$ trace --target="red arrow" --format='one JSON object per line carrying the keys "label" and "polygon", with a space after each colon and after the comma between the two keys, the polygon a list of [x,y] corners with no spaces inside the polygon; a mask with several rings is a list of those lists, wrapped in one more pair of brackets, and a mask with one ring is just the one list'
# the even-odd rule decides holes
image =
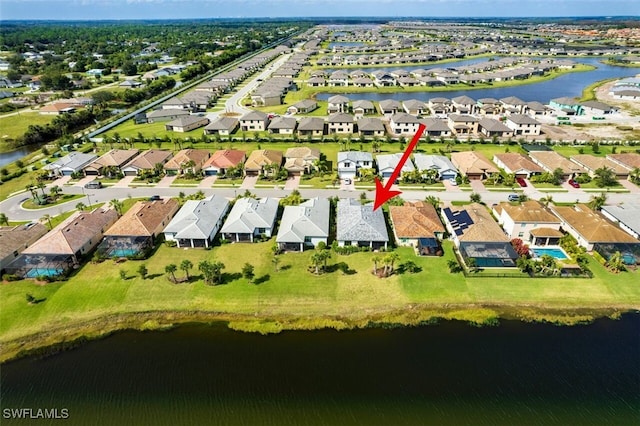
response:
{"label": "red arrow", "polygon": [[401,193],[401,191],[392,191],[390,188],[400,175],[402,168],[416,146],[426,127],[424,124],[419,124],[418,130],[412,139],[399,162],[395,168],[387,182],[386,186],[383,187],[378,177],[375,178],[376,191],[374,205],[374,211],[381,207],[385,202]]}

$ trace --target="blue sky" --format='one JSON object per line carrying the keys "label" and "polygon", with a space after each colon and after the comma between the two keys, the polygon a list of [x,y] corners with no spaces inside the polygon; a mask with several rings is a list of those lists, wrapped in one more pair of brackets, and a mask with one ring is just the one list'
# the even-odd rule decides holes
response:
{"label": "blue sky", "polygon": [[346,16],[405,16],[428,17],[481,17],[504,16],[533,17],[558,16],[601,16],[640,15],[640,0],[0,0],[0,19],[46,19],[65,20],[80,19],[84,20],[105,19],[143,19],[247,17]]}

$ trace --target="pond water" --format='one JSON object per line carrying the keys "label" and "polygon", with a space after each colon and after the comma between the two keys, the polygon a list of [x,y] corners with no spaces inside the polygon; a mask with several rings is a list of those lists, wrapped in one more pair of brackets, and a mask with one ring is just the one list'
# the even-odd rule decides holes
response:
{"label": "pond water", "polygon": [[[598,58],[573,58],[577,62],[593,65],[598,68],[591,71],[570,73],[562,75],[554,79],[539,83],[510,87],[479,89],[471,89],[452,91],[404,92],[400,89],[395,93],[363,93],[345,94],[353,100],[362,99],[377,101],[388,99],[402,100],[417,99],[425,101],[431,98],[438,97],[445,97],[450,99],[459,96],[466,95],[474,99],[489,97],[498,99],[509,96],[515,96],[525,101],[538,101],[546,105],[551,99],[562,97],[580,97],[584,88],[591,84],[604,79],[629,77],[640,73],[639,69],[612,66],[600,63]],[[439,68],[466,65],[474,62],[462,61],[457,61],[427,68]],[[319,100],[325,100],[336,93],[320,93],[315,97]],[[376,68],[390,71],[404,67],[397,66],[388,68]],[[417,69],[426,67],[412,66],[405,69]],[[487,59],[475,59],[476,63]]]}
{"label": "pond water", "polygon": [[[637,425],[640,416],[640,315],[624,315],[620,321],[600,320],[588,326],[562,327],[506,321],[497,327],[475,328],[457,321],[413,328],[345,331],[288,332],[267,336],[230,331],[223,324],[182,326],[167,332],[123,332],[44,359],[27,358],[2,365],[2,408],[68,408],[69,418],[63,423],[75,425],[174,425],[185,424],[232,425],[408,425],[427,424],[450,425]],[[3,419],[2,424],[30,424]]]}
{"label": "pond water", "polygon": [[34,145],[35,146],[30,146],[22,147],[16,150],[7,152],[0,153],[0,167],[3,167],[10,163],[11,163],[39,149],[39,147]]}

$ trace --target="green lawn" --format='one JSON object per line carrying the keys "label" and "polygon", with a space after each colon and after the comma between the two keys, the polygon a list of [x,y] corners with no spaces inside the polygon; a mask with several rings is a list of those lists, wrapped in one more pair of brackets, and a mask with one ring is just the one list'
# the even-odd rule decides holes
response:
{"label": "green lawn", "polygon": [[[0,300],[4,301],[0,315],[0,343],[35,333],[56,330],[61,333],[79,322],[94,321],[106,315],[155,311],[210,312],[236,316],[231,325],[243,329],[278,330],[285,324],[293,328],[322,324],[364,326],[368,320],[418,322],[433,315],[480,321],[498,314],[501,306],[516,308],[520,317],[546,319],[540,309],[626,309],[640,306],[640,288],[637,271],[611,274],[592,259],[591,267],[596,276],[592,279],[470,278],[448,272],[447,261],[454,258],[449,241],[445,243],[445,255],[440,258],[418,258],[410,248],[398,248],[401,263],[412,259],[422,270],[415,274],[401,274],[382,280],[371,275],[373,253],[358,253],[346,256],[333,254],[328,266],[344,261],[351,272],[345,275],[337,271],[318,276],[308,273],[311,252],[280,255],[279,272],[275,271],[271,261],[270,242],[251,244],[228,244],[209,250],[185,250],[161,246],[150,259],[116,264],[112,259],[99,264],[87,264],[66,282],[38,285],[30,281],[13,282],[0,286]],[[200,278],[196,267],[191,273],[195,277],[191,283],[173,284],[166,279],[164,267],[172,262],[178,264],[188,258],[195,266],[203,259],[220,261],[225,264],[223,285],[206,286]],[[257,284],[250,283],[239,274],[245,261],[254,265]],[[144,280],[135,272],[143,262],[151,275]],[[27,293],[46,301],[30,306],[24,298]],[[126,279],[120,279],[119,270],[125,271]]]}
{"label": "green lawn", "polygon": [[[6,117],[0,117],[0,141],[7,139],[14,139],[24,134],[29,125],[44,125],[50,123],[55,116],[51,115],[42,115],[37,112],[20,112],[19,114]],[[0,152],[3,150],[0,142]]]}

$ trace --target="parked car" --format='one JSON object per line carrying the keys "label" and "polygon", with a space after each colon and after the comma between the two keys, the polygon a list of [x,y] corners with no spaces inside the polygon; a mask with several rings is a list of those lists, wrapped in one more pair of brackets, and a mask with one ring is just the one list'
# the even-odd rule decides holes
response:
{"label": "parked car", "polygon": [[91,189],[99,189],[103,187],[102,183],[99,181],[95,180],[90,182],[89,182],[84,185],[84,188]]}
{"label": "parked car", "polygon": [[571,178],[568,182],[568,184],[574,188],[580,188],[580,184],[574,180],[572,179]]}
{"label": "parked car", "polygon": [[352,182],[350,178],[346,178],[345,180],[344,178],[344,184],[346,185],[350,185]]}
{"label": "parked car", "polygon": [[520,187],[527,187],[527,183],[525,179],[521,178],[516,178],[516,181]]}
{"label": "parked car", "polygon": [[456,186],[458,185],[456,180],[454,179],[450,179],[449,182],[452,186]]}
{"label": "parked car", "polygon": [[149,199],[149,201],[158,201],[163,199],[158,195],[152,195]]}
{"label": "parked car", "polygon": [[521,200],[518,194],[509,194],[508,197],[508,201],[512,202]]}

